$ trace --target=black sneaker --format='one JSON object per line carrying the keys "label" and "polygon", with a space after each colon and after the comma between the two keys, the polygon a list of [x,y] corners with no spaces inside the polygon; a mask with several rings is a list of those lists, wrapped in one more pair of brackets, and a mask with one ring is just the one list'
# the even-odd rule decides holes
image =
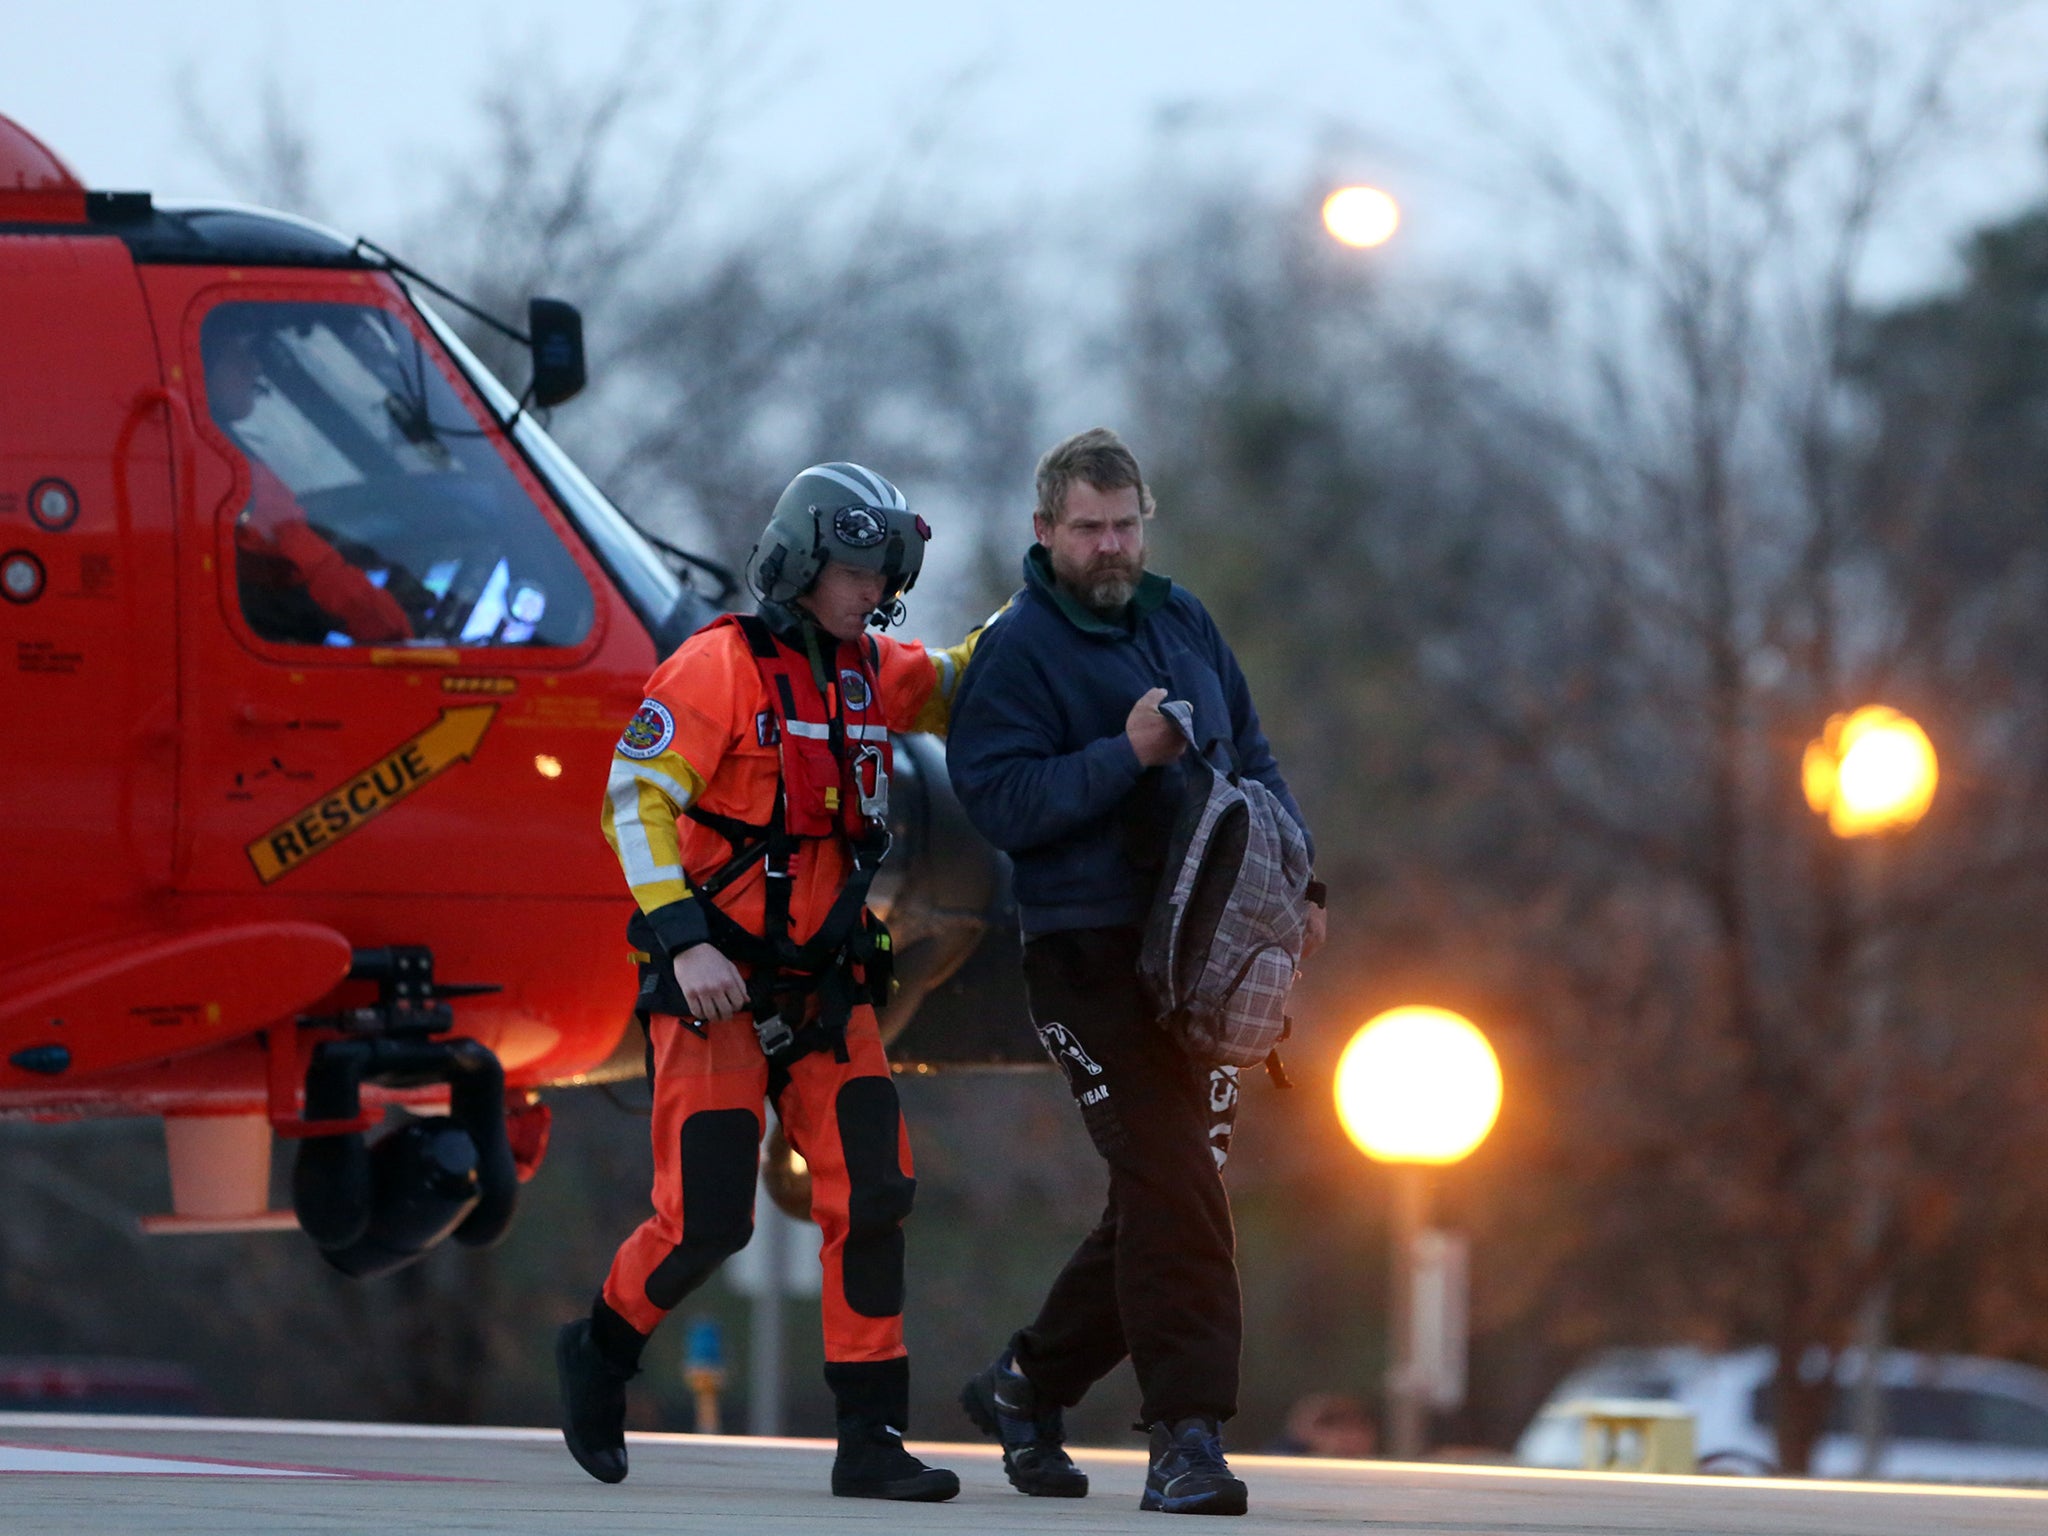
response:
{"label": "black sneaker", "polygon": [[1007,1350],[963,1386],[959,1401],[970,1419],[987,1435],[1001,1441],[1005,1473],[1014,1487],[1026,1495],[1077,1498],[1087,1496],[1089,1480],[1065,1452],[1062,1411],[1056,1406],[1041,1409],[1028,1379],[1015,1369],[1013,1354]]}
{"label": "black sneaker", "polygon": [[625,1479],[629,1470],[624,1440],[625,1384],[634,1372],[624,1372],[602,1356],[591,1339],[591,1320],[585,1316],[563,1326],[558,1332],[555,1352],[562,1409],[562,1430],[568,1449],[579,1465],[594,1478],[612,1485]]}
{"label": "black sneaker", "polygon": [[936,1503],[954,1498],[960,1490],[959,1478],[952,1471],[929,1467],[905,1449],[900,1430],[869,1420],[840,1420],[838,1448],[831,1475],[831,1492],[836,1496]]}
{"label": "black sneaker", "polygon": [[1231,1474],[1224,1457],[1216,1420],[1192,1416],[1172,1424],[1156,1423],[1151,1426],[1151,1459],[1140,1510],[1182,1514],[1241,1516],[1247,1512],[1248,1500],[1246,1485]]}

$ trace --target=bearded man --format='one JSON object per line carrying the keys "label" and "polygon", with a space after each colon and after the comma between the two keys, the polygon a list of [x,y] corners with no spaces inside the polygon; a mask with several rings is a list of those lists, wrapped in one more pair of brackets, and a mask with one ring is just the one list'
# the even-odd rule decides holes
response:
{"label": "bearded man", "polygon": [[[984,630],[954,700],[947,760],[954,786],[971,821],[1014,861],[1030,1010],[1042,1043],[1062,1070],[1110,1178],[1106,1212],[1059,1273],[1037,1317],[961,1393],[969,1418],[1001,1442],[1009,1481],[1027,1495],[1080,1497],[1089,1483],[1063,1449],[1062,1411],[1129,1354],[1143,1395],[1139,1421],[1151,1430],[1151,1462],[1140,1507],[1169,1513],[1244,1514],[1248,1495],[1223,1458],[1219,1428],[1236,1410],[1242,1321],[1230,1209],[1220,1175],[1237,1104],[1236,1069],[1195,1062],[1153,1016],[1137,976],[1141,938],[1186,780],[1183,735],[1157,705],[1168,696],[1191,704],[1196,740],[1227,744],[1240,772],[1267,785],[1299,823],[1302,816],[1277,768],[1237,661],[1197,598],[1145,566],[1145,525],[1155,510],[1134,456],[1112,431],[1096,428],[1055,445],[1037,466],[1033,545],[1024,560],[1025,587]],[[1307,952],[1323,940],[1322,887],[1312,882]]]}

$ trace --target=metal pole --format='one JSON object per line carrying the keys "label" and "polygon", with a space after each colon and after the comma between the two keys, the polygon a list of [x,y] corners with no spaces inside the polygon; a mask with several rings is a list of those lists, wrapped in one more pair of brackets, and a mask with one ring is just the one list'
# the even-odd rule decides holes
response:
{"label": "metal pole", "polygon": [[1426,1227],[1429,1198],[1429,1171],[1420,1164],[1399,1164],[1394,1169],[1394,1217],[1391,1275],[1392,1287],[1387,1391],[1390,1453],[1398,1460],[1420,1459],[1426,1447],[1427,1417],[1415,1352],[1417,1238]]}
{"label": "metal pole", "polygon": [[[1864,1134],[1860,1171],[1864,1184],[1857,1236],[1865,1254],[1874,1255],[1883,1242],[1889,1217],[1893,1156],[1884,1143],[1889,1076],[1886,1058],[1894,976],[1893,947],[1883,912],[1888,877],[1889,853],[1887,837],[1865,838],[1854,863],[1856,907],[1863,943],[1856,979],[1856,1050],[1865,1079]],[[1881,1366],[1889,1341],[1891,1287],[1888,1276],[1877,1279],[1860,1306],[1857,1327],[1860,1369],[1853,1396],[1853,1418],[1859,1443],[1858,1477],[1876,1479],[1882,1469],[1888,1436]]]}
{"label": "metal pole", "polygon": [[1882,1469],[1888,1435],[1888,1427],[1880,1364],[1888,1347],[1890,1283],[1880,1282],[1865,1300],[1858,1321],[1857,1336],[1861,1367],[1853,1404],[1856,1430],[1859,1440],[1858,1478],[1876,1479]]}
{"label": "metal pole", "polygon": [[784,1302],[791,1222],[770,1199],[757,1198],[755,1242],[761,1245],[762,1285],[752,1300],[749,1351],[749,1433],[758,1436],[780,1436],[784,1429]]}

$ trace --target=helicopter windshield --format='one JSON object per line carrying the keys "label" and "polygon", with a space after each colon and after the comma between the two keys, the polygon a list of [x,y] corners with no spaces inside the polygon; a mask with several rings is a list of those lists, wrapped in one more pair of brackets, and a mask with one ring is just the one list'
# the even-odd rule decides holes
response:
{"label": "helicopter windshield", "polygon": [[[511,434],[587,540],[654,641],[658,655],[665,657],[693,632],[719,615],[719,608],[682,580],[634,525],[584,473],[530,413],[519,413]],[[513,397],[430,305],[408,289],[409,298],[501,422],[513,417],[518,405]]]}
{"label": "helicopter windshield", "polygon": [[210,310],[200,333],[209,412],[250,464],[251,494],[235,522],[237,582],[244,618],[265,640],[306,645],[575,646],[590,630],[594,609],[588,584],[482,425],[400,316],[374,306],[323,302],[229,302]]}

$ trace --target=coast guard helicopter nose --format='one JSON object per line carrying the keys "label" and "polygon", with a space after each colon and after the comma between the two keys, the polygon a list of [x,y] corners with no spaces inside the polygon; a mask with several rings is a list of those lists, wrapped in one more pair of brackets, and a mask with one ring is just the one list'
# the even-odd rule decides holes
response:
{"label": "coast guard helicopter nose", "polygon": [[[29,130],[0,116],[0,661],[0,826],[0,1116],[164,1116],[175,1209],[150,1229],[192,1232],[300,1225],[345,1273],[379,1274],[442,1240],[494,1241],[547,1146],[542,1090],[639,1072],[635,973],[622,935],[631,904],[597,824],[612,746],[657,661],[716,614],[734,587],[717,563],[651,542],[574,465],[531,410],[570,398],[585,378],[580,319],[569,304],[536,298],[523,331],[483,313],[372,243],[264,209],[93,190]],[[929,740],[906,740],[890,898],[905,988],[885,1025],[905,1066],[1035,1055],[1011,975],[938,1003],[960,1016],[919,1047],[903,1027],[1002,917],[1003,864],[966,829]],[[455,303],[531,348],[534,374],[523,395],[494,379],[433,307],[430,295]],[[264,1209],[273,1137],[300,1142],[293,1212]],[[391,1105],[414,1113],[405,1139],[377,1133]]]}

